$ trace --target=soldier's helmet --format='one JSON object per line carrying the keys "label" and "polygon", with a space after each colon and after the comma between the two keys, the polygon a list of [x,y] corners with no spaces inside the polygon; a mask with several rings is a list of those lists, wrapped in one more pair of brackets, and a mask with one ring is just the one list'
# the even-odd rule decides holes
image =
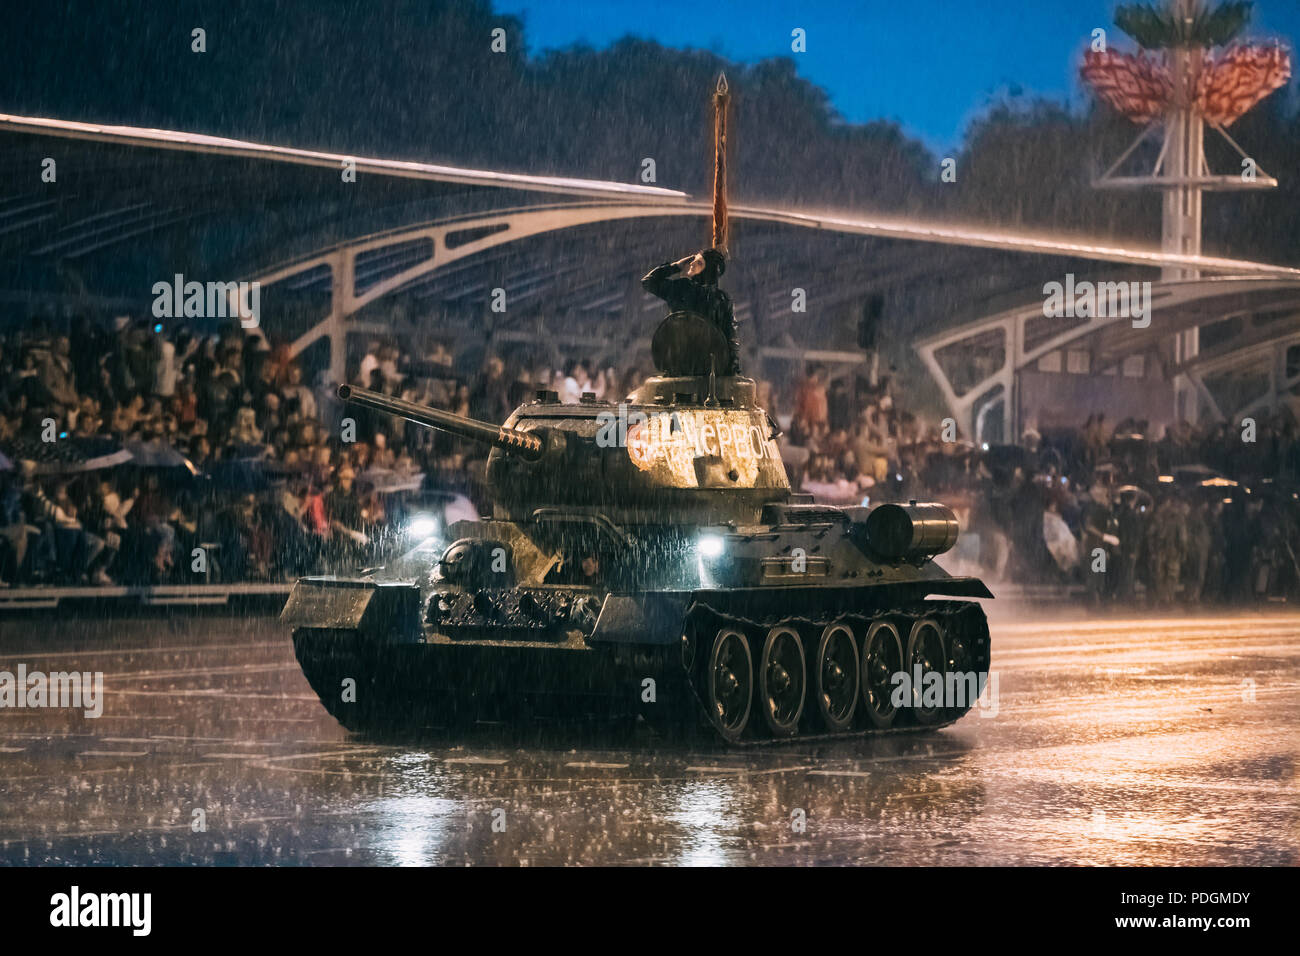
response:
{"label": "soldier's helmet", "polygon": [[700,275],[701,280],[708,283],[716,282],[725,271],[726,263],[725,257],[718,250],[710,248],[701,252],[705,265]]}

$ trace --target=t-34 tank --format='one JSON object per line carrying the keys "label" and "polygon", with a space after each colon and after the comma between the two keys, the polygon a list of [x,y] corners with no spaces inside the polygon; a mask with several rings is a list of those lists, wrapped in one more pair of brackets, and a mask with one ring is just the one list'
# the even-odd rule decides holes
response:
{"label": "t-34 tank", "polygon": [[732,744],[934,727],[955,721],[975,704],[989,667],[989,635],[982,607],[964,598],[992,596],[978,579],[948,576],[932,559],[955,544],[958,522],[943,504],[882,504],[873,509],[818,506],[790,489],[771,418],[756,404],[753,380],[737,375],[698,374],[727,357],[727,342],[701,317],[670,315],[655,335],[655,357],[661,371],[621,403],[561,404],[551,391],[518,408],[503,425],[482,423],[349,386],[338,389],[343,400],[491,445],[486,474],[495,510],[488,520],[453,523],[423,568],[299,580],[284,610],[300,665],[327,709],[349,730],[387,732],[462,726],[475,720],[527,722],[542,718],[641,716],[660,727],[707,726]]}

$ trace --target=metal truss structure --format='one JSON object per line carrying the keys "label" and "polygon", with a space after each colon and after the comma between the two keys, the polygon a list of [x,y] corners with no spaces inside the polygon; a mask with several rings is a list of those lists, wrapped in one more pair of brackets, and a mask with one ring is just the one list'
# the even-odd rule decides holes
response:
{"label": "metal truss structure", "polygon": [[[39,297],[46,276],[65,286],[70,272],[98,303],[138,307],[151,279],[170,276],[180,262],[204,278],[257,280],[271,296],[286,289],[311,295],[314,310],[302,323],[269,329],[299,353],[325,339],[330,376],[343,378],[349,334],[392,333],[394,318],[375,305],[389,297],[424,300],[443,334],[577,348],[600,360],[644,347],[658,303],[642,293],[636,277],[670,253],[681,254],[703,244],[708,204],[658,186],[511,173],[287,148],[188,133],[0,115],[0,166],[17,191],[0,197],[0,284],[7,299]],[[1265,402],[1295,385],[1287,361],[1300,269],[1174,251],[845,212],[813,212],[734,204],[736,272],[731,289],[753,358],[771,362],[823,361],[843,371],[863,364],[851,329],[865,297],[885,293],[903,345],[913,344],[951,411],[970,435],[990,401],[1004,401],[1003,439],[1016,435],[1015,391],[1018,372],[1051,350],[1081,343],[1094,354],[1094,368],[1176,334],[1273,306],[1261,296],[1282,295],[1289,317],[1240,339],[1242,362],[1267,356],[1274,371]],[[1155,283],[1155,320],[1150,330],[1127,330],[1111,319],[1047,326],[1028,275],[1060,275],[1099,263],[1140,272],[1176,268],[1219,278]],[[1237,414],[1212,394],[1214,378],[1235,366],[1229,344],[1183,360],[1174,348],[1161,359],[1168,374],[1188,377],[1213,415]],[[942,357],[980,353],[998,358],[973,381],[957,381]],[[966,307],[988,310],[996,300],[1030,302],[952,329]],[[59,156],[62,189],[39,180],[40,156]],[[790,306],[792,287],[809,289],[809,312],[795,315]],[[509,316],[496,317],[488,306],[496,287],[508,294]],[[339,169],[353,162],[359,182],[340,185]]]}
{"label": "metal truss structure", "polygon": [[[1168,381],[1185,374],[1204,401],[1207,412],[1224,421],[1279,402],[1300,382],[1300,370],[1288,365],[1287,355],[1300,340],[1300,282],[1288,279],[1224,277],[1152,283],[1150,326],[1135,329],[1132,318],[1114,315],[1067,318],[1045,316],[1043,299],[926,338],[915,347],[963,433],[984,441],[1008,442],[1018,438],[1024,424],[1018,400],[1020,374],[1051,353],[1080,348],[1088,355],[1087,367],[1094,371],[1112,369],[1131,356],[1149,354],[1162,364]],[[1242,403],[1229,404],[1211,388],[1215,376],[1258,366],[1262,358],[1268,362],[1267,386]],[[1206,337],[1222,343],[1185,361],[1177,355],[1176,340],[1189,329],[1205,329]],[[1003,428],[993,435],[980,426],[996,408]]]}

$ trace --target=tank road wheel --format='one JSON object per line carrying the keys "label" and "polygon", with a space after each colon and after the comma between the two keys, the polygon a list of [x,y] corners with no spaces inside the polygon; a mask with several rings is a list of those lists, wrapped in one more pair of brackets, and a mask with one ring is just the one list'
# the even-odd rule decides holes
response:
{"label": "tank road wheel", "polygon": [[689,674],[694,671],[697,648],[696,633],[692,630],[687,630],[682,634],[681,643],[681,661],[684,671]]}
{"label": "tank road wheel", "polygon": [[[922,618],[913,624],[908,642],[907,661],[907,671],[912,688],[911,710],[918,725],[935,724],[944,718],[945,710],[944,706],[922,706],[928,673],[937,673],[942,682],[946,660],[942,630],[937,622],[930,618]],[[918,667],[921,681],[917,682]]]}
{"label": "tank road wheel", "polygon": [[787,625],[778,625],[770,630],[764,640],[758,674],[759,696],[765,720],[774,737],[792,737],[797,733],[799,721],[804,709],[806,670],[803,646],[797,631]]}
{"label": "tank road wheel", "polygon": [[903,648],[898,629],[889,621],[875,621],[868,629],[864,639],[861,657],[861,694],[867,716],[874,727],[884,729],[893,726],[897,711],[892,701],[894,687],[893,676],[903,670]]}
{"label": "tank road wheel", "polygon": [[963,715],[973,707],[982,693],[986,676],[975,665],[975,656],[967,630],[959,619],[950,620],[946,633],[945,688],[951,679],[955,700],[944,702],[950,705],[948,714],[954,719]]}
{"label": "tank road wheel", "polygon": [[736,742],[741,738],[750,717],[753,682],[751,653],[745,636],[734,629],[724,628],[716,633],[711,651],[707,679],[707,702],[710,720],[719,733],[729,742]]}
{"label": "tank road wheel", "polygon": [[818,645],[814,670],[818,708],[824,725],[831,732],[847,731],[852,723],[859,691],[859,656],[852,629],[841,623],[832,623],[824,629]]}

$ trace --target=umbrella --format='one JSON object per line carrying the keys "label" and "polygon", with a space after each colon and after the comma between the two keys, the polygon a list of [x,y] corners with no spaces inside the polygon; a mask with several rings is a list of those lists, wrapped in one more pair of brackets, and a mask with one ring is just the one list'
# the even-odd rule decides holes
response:
{"label": "umbrella", "polygon": [[1023,467],[1028,463],[1030,456],[1028,451],[1021,446],[1005,444],[990,444],[989,448],[984,453],[985,459],[991,466],[1005,468]]}
{"label": "umbrella", "polygon": [[1027,471],[1031,469],[1033,456],[1028,450],[1020,446],[1007,444],[990,444],[989,448],[983,453],[982,460],[992,474],[1001,480],[1005,480],[1017,467]]}
{"label": "umbrella", "polygon": [[64,437],[52,442],[35,441],[29,438],[20,438],[11,442],[8,449],[9,457],[14,460],[29,460],[36,463],[35,473],[39,475],[59,475],[79,473],[114,467],[132,460],[132,454],[112,439],[97,437]]}
{"label": "umbrella", "polygon": [[1237,482],[1204,465],[1197,464],[1175,466],[1172,470],[1174,479],[1181,486],[1187,486],[1209,488],[1229,488],[1239,486]]}
{"label": "umbrella", "polygon": [[405,491],[419,491],[423,485],[424,477],[424,472],[401,473],[388,469],[371,467],[357,476],[357,484],[365,484],[373,487],[375,491],[384,494]]}
{"label": "umbrella", "polygon": [[1100,481],[1107,484],[1113,484],[1118,480],[1120,473],[1119,467],[1114,462],[1104,462],[1098,464],[1094,467],[1092,477],[1094,481]]}
{"label": "umbrella", "polygon": [[278,462],[263,458],[232,458],[219,461],[213,464],[205,477],[222,490],[241,492],[260,492],[283,480],[295,470]]}
{"label": "umbrella", "polygon": [[183,468],[196,475],[197,471],[188,459],[175,448],[170,445],[155,439],[148,442],[136,441],[127,442],[125,447],[130,452],[133,465],[142,468]]}
{"label": "umbrella", "polygon": [[1126,496],[1133,496],[1140,509],[1145,510],[1153,504],[1154,500],[1151,494],[1135,485],[1127,484],[1115,489],[1115,496],[1121,500]]}

